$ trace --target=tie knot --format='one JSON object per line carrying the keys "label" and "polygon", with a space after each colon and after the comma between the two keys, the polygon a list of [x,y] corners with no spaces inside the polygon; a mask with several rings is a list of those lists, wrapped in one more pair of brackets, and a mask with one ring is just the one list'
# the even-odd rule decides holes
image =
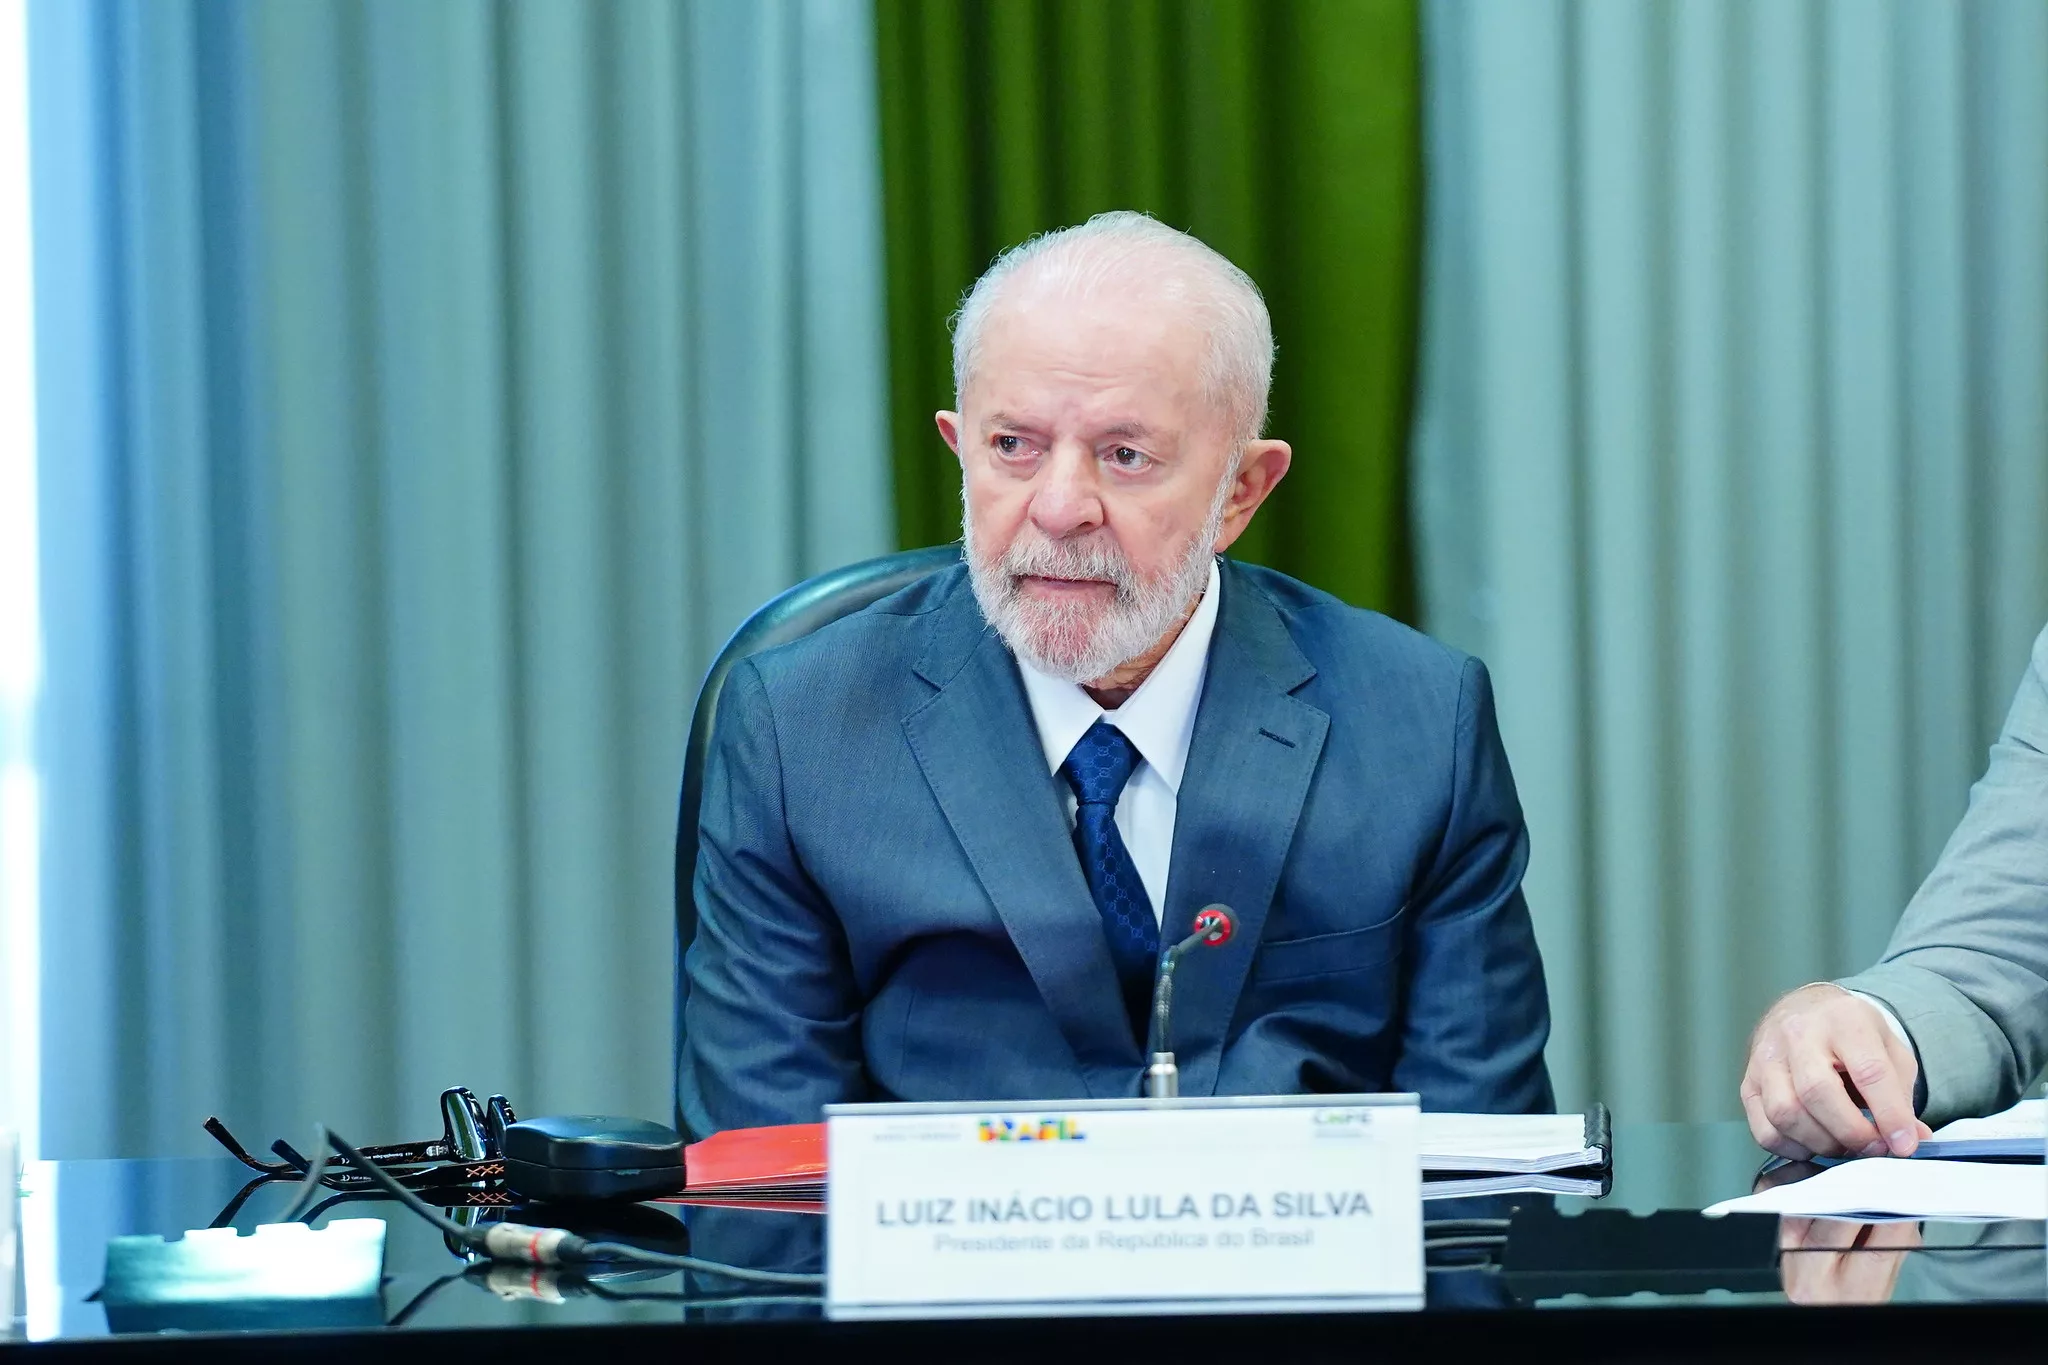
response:
{"label": "tie knot", "polygon": [[1081,804],[1115,804],[1136,766],[1139,756],[1135,746],[1121,730],[1099,719],[1072,748],[1061,769]]}

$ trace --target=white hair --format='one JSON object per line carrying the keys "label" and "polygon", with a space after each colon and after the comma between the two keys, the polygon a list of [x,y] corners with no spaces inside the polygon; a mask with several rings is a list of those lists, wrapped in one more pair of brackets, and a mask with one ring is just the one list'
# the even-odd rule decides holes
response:
{"label": "white hair", "polygon": [[1257,284],[1230,260],[1195,237],[1139,212],[1125,210],[1101,213],[1078,225],[1041,234],[1003,252],[969,290],[953,319],[953,361],[956,404],[960,403],[978,362],[983,327],[1005,284],[1027,268],[1034,279],[1082,297],[1110,280],[1140,280],[1166,298],[1191,300],[1208,318],[1208,346],[1201,377],[1204,396],[1228,419],[1234,449],[1264,432],[1275,352],[1270,316]]}

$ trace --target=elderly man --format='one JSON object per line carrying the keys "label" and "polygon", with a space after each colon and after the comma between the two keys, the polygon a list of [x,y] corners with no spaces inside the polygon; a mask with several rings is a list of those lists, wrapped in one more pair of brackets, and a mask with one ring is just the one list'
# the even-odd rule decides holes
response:
{"label": "elderly man", "polygon": [[1756,1028],[1740,1093],[1754,1138],[1766,1149],[1798,1161],[1810,1155],[1910,1155],[1933,1124],[2008,1108],[2048,1061],[2048,630],[2044,630],[1968,810],[1930,875],[1907,908],[1880,963],[1855,978],[1800,987],[1777,1002]]}
{"label": "elderly man", "polygon": [[1006,253],[973,288],[955,323],[956,411],[936,418],[963,471],[966,562],[731,673],[704,786],[695,890],[701,926],[689,956],[677,1106],[690,1131],[813,1120],[826,1102],[1131,1097],[1141,1086],[1143,1013],[1160,953],[1212,901],[1232,908],[1237,933],[1179,969],[1173,1038],[1187,1095],[1414,1090],[1434,1109],[1538,1112],[1553,1104],[1543,1060],[1548,1002],[1521,884],[1528,844],[1482,666],[1393,623],[1270,571],[1220,559],[1289,468],[1287,444],[1262,437],[1274,348],[1266,309],[1253,282],[1207,246],[1141,215],[1118,212]]}

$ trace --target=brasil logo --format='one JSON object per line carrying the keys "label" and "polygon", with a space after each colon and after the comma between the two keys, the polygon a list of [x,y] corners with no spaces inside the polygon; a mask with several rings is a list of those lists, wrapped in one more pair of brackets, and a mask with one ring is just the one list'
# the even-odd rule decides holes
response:
{"label": "brasil logo", "polygon": [[978,1120],[978,1139],[983,1142],[1044,1142],[1085,1140],[1085,1135],[1073,1117],[1042,1117],[1035,1120],[1018,1121],[1010,1118],[985,1118]]}

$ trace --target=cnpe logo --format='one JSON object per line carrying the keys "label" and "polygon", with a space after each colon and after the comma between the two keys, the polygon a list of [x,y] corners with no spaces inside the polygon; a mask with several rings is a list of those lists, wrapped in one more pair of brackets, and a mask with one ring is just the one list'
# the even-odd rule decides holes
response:
{"label": "cnpe logo", "polygon": [[1081,1141],[1086,1137],[1073,1117],[1042,1117],[1035,1120],[1018,1121],[1010,1118],[985,1118],[978,1120],[978,1135],[981,1142],[1028,1142]]}

